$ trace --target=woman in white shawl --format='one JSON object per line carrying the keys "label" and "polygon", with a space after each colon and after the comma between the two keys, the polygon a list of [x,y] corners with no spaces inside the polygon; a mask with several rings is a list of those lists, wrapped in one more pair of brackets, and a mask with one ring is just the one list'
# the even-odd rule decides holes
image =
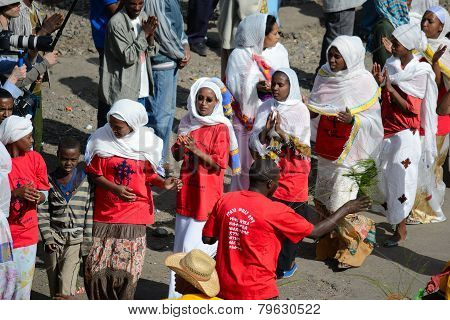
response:
{"label": "woman in white shawl", "polygon": [[[382,209],[391,224],[397,225],[394,235],[383,244],[388,247],[396,246],[402,241],[406,241],[406,220],[414,204],[419,179],[421,185],[431,185],[430,180],[435,176],[428,176],[426,168],[431,168],[437,155],[436,140],[437,123],[436,106],[438,92],[434,72],[428,63],[419,61],[413,54],[413,50],[424,50],[426,43],[426,37],[417,25],[408,24],[399,27],[393,31],[392,48],[393,56],[387,60],[384,73],[377,64],[373,69],[373,73],[378,83],[384,85],[382,95],[382,112],[385,135],[380,160],[380,188],[385,194],[386,198]],[[425,131],[423,137],[418,137],[421,130]],[[425,174],[420,175],[419,171]]]}
{"label": "woman in white shawl", "polygon": [[439,0],[410,0],[409,9],[409,13],[410,23],[413,24],[420,24],[422,20],[422,18],[424,14],[430,7],[439,5]]}
{"label": "woman in white shawl", "polygon": [[[177,142],[172,146],[172,153],[176,161],[182,161],[180,176],[183,186],[177,196],[175,231],[175,236],[173,252],[188,252],[194,249],[200,249],[212,257],[216,254],[217,244],[211,245],[204,244],[202,240],[202,230],[215,204],[223,196],[224,176],[227,166],[231,167],[233,174],[238,174],[240,170],[237,140],[230,120],[224,116],[222,104],[222,95],[219,86],[209,78],[200,78],[192,85],[187,103],[189,112],[181,120],[179,125]],[[174,272],[171,271],[169,290],[169,298],[174,298],[179,296],[175,291]]]}
{"label": "woman in white shawl", "polygon": [[10,190],[8,178],[8,174],[11,170],[12,167],[11,158],[8,152],[2,143],[0,143],[0,300],[8,300],[13,299],[15,291],[17,278],[17,269],[14,261],[13,260],[13,248],[12,239],[9,226],[7,219],[9,215],[11,193]]}
{"label": "woman in white shawl", "polygon": [[[383,128],[381,120],[380,107],[378,100],[380,91],[371,73],[366,70],[364,64],[365,50],[359,37],[339,36],[331,43],[327,53],[328,62],[322,66],[316,78],[307,107],[314,113],[320,115],[315,148],[318,156],[318,173],[315,192],[315,201],[316,205],[324,215],[328,215],[336,210],[349,200],[355,199],[360,191],[355,181],[347,175],[350,171],[360,160],[377,159],[381,142],[383,138]],[[353,215],[347,217],[339,226],[336,231],[321,240],[317,248],[318,259],[334,258],[338,260],[340,268],[356,267],[360,266],[373,249],[375,227],[372,220],[361,215]]]}
{"label": "woman in white shawl", "polygon": [[153,224],[153,200],[151,186],[157,186],[166,190],[181,188],[180,180],[173,178],[163,179],[156,174],[156,168],[161,158],[163,143],[161,139],[155,135],[153,129],[146,127],[148,117],[145,109],[139,102],[123,99],[115,102],[107,115],[108,123],[92,134],[88,141],[85,158],[88,164],[86,171],[97,186],[95,193],[95,201],[93,219],[93,244],[86,260],[85,276],[86,290],[89,299],[132,299],[144,264],[146,244],[146,225]]}
{"label": "woman in white shawl", "polygon": [[[310,115],[307,107],[302,101],[297,75],[292,69],[280,68],[273,74],[271,86],[273,97],[262,104],[258,110],[249,144],[256,157],[269,157],[276,161],[281,170],[277,189],[273,195],[274,199],[291,207],[299,214],[307,218],[308,206],[308,177],[311,165],[310,160],[311,153],[310,144]],[[297,245],[286,239],[278,260],[277,273],[279,278],[291,277],[296,269],[295,258],[297,249]]]}
{"label": "woman in white shawl", "polygon": [[261,103],[259,94],[270,92],[270,85],[267,81],[267,73],[265,74],[260,67],[257,62],[266,49],[274,48],[273,49],[266,61],[271,70],[276,70],[282,67],[289,67],[286,51],[282,48],[275,50],[279,39],[278,28],[275,19],[269,19],[271,23],[267,24],[269,15],[263,14],[254,14],[245,18],[239,25],[236,35],[236,46],[229,58],[226,73],[226,85],[235,99],[233,106],[234,113],[233,124],[238,141],[240,151],[241,175],[232,178],[231,187],[231,191],[242,190],[246,190],[249,184],[248,173],[253,160],[249,152],[248,143],[257,109]]}
{"label": "woman in white shawl", "polygon": [[[415,203],[410,215],[407,220],[407,224],[415,224],[446,221],[446,218],[441,207],[444,201],[446,187],[443,181],[443,165],[447,157],[449,147],[450,115],[445,113],[441,113],[439,106],[437,109],[438,115],[437,123],[436,143],[438,154],[435,162],[433,166],[419,170],[419,184]],[[438,6],[434,6],[428,8],[423,16],[421,27],[428,40],[427,48],[419,53],[423,58],[421,60],[426,61],[430,63],[436,76],[436,82],[439,91],[437,101],[438,107],[444,99],[444,97],[448,94],[450,74],[450,42],[446,36],[450,30],[450,17],[448,12],[445,8]]]}

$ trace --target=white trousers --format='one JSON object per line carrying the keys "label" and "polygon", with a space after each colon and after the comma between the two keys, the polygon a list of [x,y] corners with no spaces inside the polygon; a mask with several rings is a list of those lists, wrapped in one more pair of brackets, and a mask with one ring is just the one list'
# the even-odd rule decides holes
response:
{"label": "white trousers", "polygon": [[[207,245],[202,242],[202,232],[206,221],[199,221],[192,218],[176,214],[175,234],[173,253],[185,252],[189,252],[194,249],[200,249],[212,257],[216,256],[217,248],[217,242],[213,245]],[[169,291],[168,298],[171,299],[177,298],[182,295],[175,291],[175,273],[170,270]]]}

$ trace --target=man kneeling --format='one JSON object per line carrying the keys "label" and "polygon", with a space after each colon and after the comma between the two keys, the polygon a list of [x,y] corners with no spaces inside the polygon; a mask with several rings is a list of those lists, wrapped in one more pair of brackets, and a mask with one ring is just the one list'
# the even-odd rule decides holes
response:
{"label": "man kneeling", "polygon": [[218,297],[225,299],[232,299],[239,300],[246,299],[259,300],[276,298],[279,294],[276,282],[276,270],[277,260],[284,237],[297,244],[305,237],[316,239],[326,234],[336,227],[338,221],[349,214],[365,210],[370,206],[370,200],[365,198],[349,201],[327,219],[313,225],[284,204],[269,199],[277,187],[280,174],[280,170],[271,159],[258,159],[253,164],[250,170],[250,186],[248,191],[231,192],[224,195],[216,204],[203,229],[203,243],[212,244],[219,241],[216,259],[216,266],[221,286]]}

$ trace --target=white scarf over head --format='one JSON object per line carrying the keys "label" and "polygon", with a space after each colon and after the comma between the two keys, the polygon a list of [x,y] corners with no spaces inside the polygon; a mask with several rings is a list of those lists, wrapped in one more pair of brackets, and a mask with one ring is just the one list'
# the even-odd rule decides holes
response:
{"label": "white scarf over head", "polygon": [[426,11],[431,7],[434,6],[439,5],[439,0],[412,0],[409,12],[410,22],[412,24],[420,24],[423,16]]}
{"label": "white scarf over head", "polygon": [[[87,144],[85,158],[88,164],[95,155],[104,158],[115,156],[137,160],[148,160],[155,170],[162,156],[163,143],[162,139],[156,136],[153,129],[145,126],[148,121],[148,116],[145,107],[138,102],[126,99],[122,99],[114,103],[107,115],[108,123],[93,133],[89,139]],[[114,134],[109,123],[111,116],[126,122],[131,127],[133,131],[124,137],[118,139]]]}
{"label": "white scarf over head", "polygon": [[29,134],[33,131],[33,128],[31,120],[31,115],[26,115],[28,116],[22,117],[13,115],[3,120],[0,126],[0,140],[5,146],[9,144],[13,143],[21,139]]}
{"label": "white scarf over head", "polygon": [[226,75],[226,83],[227,87],[240,106],[242,114],[248,117],[251,122],[255,115],[257,109],[260,104],[256,88],[256,84],[265,78],[252,58],[253,54],[261,55],[263,51],[267,14],[260,14],[258,13],[248,16],[240,22],[237,30],[235,43],[236,47],[231,54],[227,64]]}
{"label": "white scarf over head", "polygon": [[[196,130],[204,126],[213,126],[219,124],[224,124],[228,128],[230,143],[230,166],[234,174],[240,173],[240,164],[235,159],[239,159],[237,139],[231,122],[223,113],[222,100],[222,96],[221,91],[217,84],[209,78],[204,77],[197,80],[192,86],[190,90],[190,94],[187,101],[188,113],[181,119],[178,130],[178,135],[187,135],[192,131]],[[213,110],[212,114],[208,116],[202,116],[197,112],[196,104],[198,91],[203,88],[207,88],[213,91],[218,101]]]}
{"label": "white scarf over head", "polygon": [[425,50],[427,45],[427,39],[425,34],[421,30],[419,25],[415,24],[406,24],[396,28],[391,35],[394,37],[408,50],[412,50],[417,49],[415,50],[421,51]]}
{"label": "white scarf over head", "polygon": [[[281,129],[289,135],[298,139],[299,143],[310,147],[310,114],[307,107],[302,101],[297,75],[294,70],[287,68],[282,68],[275,71],[284,73],[289,78],[290,86],[289,95],[285,101],[278,101],[273,98],[266,101],[259,107],[255,122],[249,143],[250,148],[258,152],[261,156],[265,156],[269,151],[260,141],[259,136],[265,126],[270,113],[279,114],[281,119]],[[309,156],[308,154],[303,156]]]}
{"label": "white scarf over head", "polygon": [[392,84],[396,85],[404,92],[409,95],[422,99],[420,114],[421,126],[425,130],[425,135],[422,144],[422,160],[427,167],[432,166],[437,155],[437,150],[435,137],[437,130],[437,117],[436,110],[438,93],[438,89],[435,80],[435,75],[430,65],[425,62],[420,62],[416,57],[406,65],[403,70],[400,59],[392,56],[386,62],[385,67],[388,71]]}
{"label": "white scarf over head", "polygon": [[[11,158],[9,154],[4,145],[0,142],[0,224],[3,223],[2,219],[9,217],[10,201],[11,195],[9,183],[8,176],[11,170],[12,166]],[[4,223],[7,224],[6,220]]]}
{"label": "white scarf over head", "polygon": [[328,52],[332,46],[340,52],[347,66],[346,70],[335,72],[331,70],[328,62],[322,66],[315,80],[308,104],[310,110],[321,115],[332,116],[349,109],[354,117],[354,124],[349,139],[345,145],[342,153],[336,162],[340,164],[353,165],[358,160],[370,158],[377,159],[384,133],[381,117],[381,109],[378,99],[381,91],[371,73],[365,69],[364,61],[365,57],[365,49],[360,38],[355,36],[339,36],[329,45]]}
{"label": "white scarf over head", "polygon": [[439,59],[438,63],[442,73],[443,73],[444,77],[443,77],[445,86],[448,90],[450,87],[450,40],[446,36],[450,31],[450,16],[447,10],[440,6],[434,6],[426,10],[434,13],[443,25],[443,30],[439,35],[437,39],[428,38],[428,45],[426,48],[426,50],[421,52],[422,56],[426,58],[429,63],[431,63],[435,52],[442,46],[448,46],[443,56]]}

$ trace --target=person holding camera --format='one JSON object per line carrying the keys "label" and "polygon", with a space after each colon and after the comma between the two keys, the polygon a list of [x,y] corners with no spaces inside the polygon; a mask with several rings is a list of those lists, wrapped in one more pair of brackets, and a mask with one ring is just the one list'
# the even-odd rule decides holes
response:
{"label": "person holding camera", "polygon": [[[44,75],[48,70],[52,66],[57,63],[57,51],[45,54],[41,62],[34,63],[34,57],[36,57],[36,52],[34,53],[29,52],[29,58],[28,71],[25,78],[16,83],[17,87],[23,88],[35,82],[40,83]],[[0,34],[6,31],[10,31],[10,22],[15,18],[19,17],[21,13],[21,3],[17,0],[0,0]],[[38,96],[35,100],[37,103],[35,110],[29,111],[33,116],[34,132],[34,150],[40,151],[42,142],[43,123],[42,116],[42,111],[40,107],[40,97]],[[13,70],[18,61],[17,57],[2,55],[0,50],[0,73],[5,74],[10,74]],[[48,19],[44,20],[45,32],[52,32],[61,26],[61,16],[53,16]],[[32,34],[21,34],[20,35],[29,36]],[[0,48],[0,49],[7,50],[6,48]],[[37,83],[35,86],[40,87]]]}

